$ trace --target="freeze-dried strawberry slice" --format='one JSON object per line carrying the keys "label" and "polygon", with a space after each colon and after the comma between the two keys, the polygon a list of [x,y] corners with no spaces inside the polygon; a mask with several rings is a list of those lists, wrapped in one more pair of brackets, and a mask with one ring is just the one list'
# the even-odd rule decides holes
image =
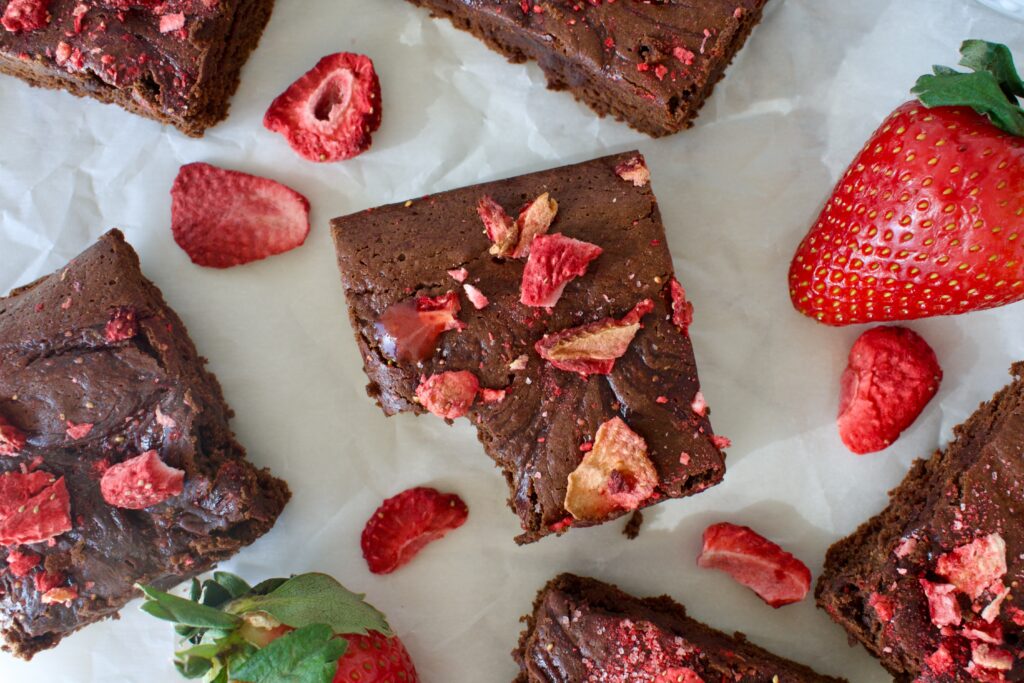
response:
{"label": "freeze-dried strawberry slice", "polygon": [[766,539],[748,527],[727,523],[719,523],[706,528],[703,538],[703,550],[697,561],[700,567],[716,569],[724,571],[741,584],[751,589],[769,605],[776,608],[803,600],[810,588],[811,574],[806,565],[776,544]]}
{"label": "freeze-dried strawberry slice", "polygon": [[13,32],[32,31],[45,28],[50,22],[49,6],[52,0],[10,0],[0,20],[0,24],[8,31]]}
{"label": "freeze-dried strawberry slice", "polygon": [[47,591],[42,595],[41,600],[43,604],[67,604],[73,601],[79,597],[77,588],[73,586],[68,587],[59,587],[53,588]]}
{"label": "freeze-dried strawberry slice", "polygon": [[961,622],[961,611],[955,595],[956,587],[951,584],[937,584],[922,578],[918,579],[928,603],[931,621],[938,627],[957,625]]}
{"label": "freeze-dried strawberry slice", "polygon": [[497,256],[510,256],[514,250],[519,238],[519,229],[516,223],[498,203],[492,197],[484,195],[478,202],[477,211],[484,225],[486,234],[493,244],[490,250],[491,254]]}
{"label": "freeze-dried strawberry slice", "polygon": [[26,435],[19,429],[15,426],[11,424],[2,416],[0,416],[0,456],[12,456],[16,455],[24,448],[26,441]]}
{"label": "freeze-dried strawberry slice", "polygon": [[489,300],[480,289],[469,283],[463,285],[464,290],[468,298],[476,310],[481,310],[485,308],[490,304]]}
{"label": "freeze-dried strawberry slice", "polygon": [[137,313],[134,307],[128,306],[122,306],[113,310],[107,323],[104,330],[105,337],[108,342],[115,343],[128,340],[134,337],[138,332],[138,328]]}
{"label": "freeze-dried strawberry slice", "polygon": [[555,367],[562,370],[586,375],[611,373],[616,360],[626,352],[641,327],[641,319],[653,309],[653,302],[648,299],[640,302],[621,320],[610,318],[543,336],[535,345],[536,352]]}
{"label": "freeze-dried strawberry slice", "polygon": [[521,303],[528,306],[552,307],[557,303],[569,281],[586,273],[589,263],[599,256],[603,251],[600,247],[556,233],[537,237],[534,241],[528,260],[524,268],[521,286]]}
{"label": "freeze-dried strawberry slice", "polygon": [[693,320],[693,305],[687,299],[685,290],[674,276],[670,281],[670,294],[672,302],[672,321],[681,332],[687,334],[690,326]]}
{"label": "freeze-dried strawberry slice", "polygon": [[479,381],[473,373],[468,371],[450,371],[422,378],[415,392],[417,400],[430,412],[445,419],[455,419],[463,416],[470,410],[479,390]]}
{"label": "freeze-dried strawberry slice", "polygon": [[991,592],[999,592],[1002,587],[1000,582],[1007,572],[1006,551],[1006,543],[999,533],[994,533],[987,536],[978,538],[972,542],[961,546],[938,558],[935,570],[938,575],[943,577],[973,600],[981,596],[986,590],[996,588]]}
{"label": "freeze-dried strawberry slice", "polygon": [[376,327],[381,349],[389,358],[401,362],[418,362],[428,359],[435,351],[438,339],[445,331],[462,329],[465,325],[456,319],[461,309],[458,295],[452,292],[436,297],[418,297],[393,304],[386,309]]}
{"label": "freeze-dried strawberry slice", "polygon": [[554,220],[558,209],[558,203],[545,192],[527,205],[522,211],[516,221],[519,233],[516,247],[512,254],[512,258],[520,258],[529,256],[535,240],[542,235],[546,234]]}
{"label": "freeze-dried strawberry slice", "polygon": [[143,454],[112,466],[105,471],[100,482],[100,488],[104,499],[109,505],[120,508],[138,510],[153,506],[182,493],[184,486],[185,471],[169,466],[162,461],[156,451],[148,451]]}
{"label": "freeze-dried strawberry slice", "polygon": [[[1013,654],[1007,650],[989,644],[974,642],[972,645],[972,663],[978,667],[989,670],[993,674],[1004,671],[1008,671],[1013,668],[1014,660]],[[980,680],[989,680],[981,678]],[[1006,680],[1000,678],[997,680]]]}
{"label": "freeze-dried strawberry slice", "polygon": [[704,679],[692,669],[688,668],[671,668],[661,673],[654,678],[654,683],[705,683]]}
{"label": "freeze-dried strawberry slice", "polygon": [[624,180],[631,181],[635,187],[642,187],[648,184],[650,180],[650,172],[642,156],[635,156],[617,165],[615,169],[616,174]]}
{"label": "freeze-dried strawberry slice", "polygon": [[651,497],[658,483],[658,475],[649,457],[645,440],[637,434],[620,418],[616,417],[602,424],[598,430],[592,447],[584,456],[578,467],[569,475],[564,507],[575,519],[585,521],[602,521],[617,511],[635,510]]}
{"label": "freeze-dried strawberry slice", "polygon": [[200,163],[183,165],[172,187],[172,230],[175,241],[197,265],[219,268],[225,268],[250,262],[288,251],[302,245],[309,233],[309,203],[306,198],[288,187],[269,179]]}
{"label": "freeze-dried strawberry slice", "polygon": [[936,393],[942,378],[942,372],[934,352],[923,338],[906,328],[892,326],[874,328],[864,333],[851,348],[848,366],[842,375],[838,429],[843,442],[853,453],[864,454],[881,450],[889,446],[918,416]]}
{"label": "freeze-dried strawberry slice", "polygon": [[494,199],[488,196],[483,196],[476,207],[489,238],[493,243],[489,251],[493,256],[518,258],[528,257],[534,240],[548,231],[557,213],[558,203],[547,193],[543,193],[528,204],[514,221]]}
{"label": "freeze-dried strawberry slice", "polygon": [[361,547],[370,571],[376,574],[387,574],[406,564],[428,544],[441,538],[464,523],[468,516],[468,508],[458,496],[453,494],[444,494],[432,488],[416,487],[405,491],[384,501],[367,522],[361,537]]}
{"label": "freeze-dried strawberry slice", "polygon": [[272,102],[264,117],[264,127],[285,136],[290,146],[303,158],[316,162],[330,162],[353,158],[370,148],[373,134],[380,127],[382,116],[380,83],[371,59],[363,54],[337,53],[323,57],[316,66],[301,77]]}
{"label": "freeze-dried strawberry slice", "polygon": [[24,577],[41,562],[41,557],[34,553],[27,551],[22,551],[15,549],[11,549],[6,559],[9,570],[13,576],[20,578]]}
{"label": "freeze-dried strawberry slice", "polygon": [[0,545],[7,546],[36,543],[48,540],[68,531],[72,528],[70,516],[70,499],[64,478],[57,478],[46,472],[38,470],[29,473],[9,472],[0,477]]}

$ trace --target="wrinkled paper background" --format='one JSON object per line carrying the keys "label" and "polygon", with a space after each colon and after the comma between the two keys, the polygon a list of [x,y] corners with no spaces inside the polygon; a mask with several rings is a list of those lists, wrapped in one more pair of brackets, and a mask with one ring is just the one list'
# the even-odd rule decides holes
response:
{"label": "wrinkled paper background", "polygon": [[[254,461],[289,481],[295,496],[274,531],[223,567],[253,579],[312,570],[329,571],[387,613],[427,683],[509,682],[516,672],[509,655],[536,590],[558,571],[570,570],[612,581],[637,594],[667,593],[685,603],[692,615],[725,631],[743,630],[759,645],[859,683],[888,680],[883,670],[809,601],[775,611],[722,574],[695,568],[701,530],[720,519],[750,524],[803,559],[817,576],[827,546],[880,509],[913,460],[942,445],[973,408],[1005,383],[1010,362],[1024,358],[1022,306],[912,324],[936,349],[946,374],[940,394],[897,444],[883,453],[858,458],[841,447],[835,427],[838,379],[857,329],[826,329],[796,314],[788,301],[786,275],[790,257],[830,188],[871,131],[933,63],[954,64],[961,39],[979,36],[1008,43],[1024,59],[1024,26],[966,0],[773,0],[767,15],[690,132],[654,142],[615,122],[598,120],[568,95],[549,92],[537,67],[509,65],[477,41],[399,0],[280,0],[262,43],[247,66],[229,120],[198,141],[113,108],[0,78],[0,290],[5,291],[65,264],[110,226],[120,226],[141,254],[144,268],[184,319],[238,414],[233,425]],[[696,306],[693,340],[716,431],[733,439],[725,483],[697,497],[652,508],[639,540],[627,542],[618,522],[517,548],[517,520],[505,506],[506,488],[464,420],[451,429],[439,420],[409,416],[386,419],[364,394],[364,375],[349,328],[328,229],[329,218],[389,202],[637,147],[648,157],[679,275]],[[200,160],[274,177],[309,196],[314,227],[307,246],[285,255],[225,272],[194,267],[170,238],[168,190],[180,164]],[[322,166],[302,161],[260,123],[268,102],[323,55],[341,50],[366,52],[375,60],[383,85],[384,122],[371,152],[349,162]],[[171,682],[178,680],[171,663],[172,629],[140,613],[134,603],[115,621],[94,625],[28,664],[0,654],[0,681]],[[472,511],[467,525],[388,578],[369,575],[358,548],[362,525],[383,498],[420,483],[462,494]]]}

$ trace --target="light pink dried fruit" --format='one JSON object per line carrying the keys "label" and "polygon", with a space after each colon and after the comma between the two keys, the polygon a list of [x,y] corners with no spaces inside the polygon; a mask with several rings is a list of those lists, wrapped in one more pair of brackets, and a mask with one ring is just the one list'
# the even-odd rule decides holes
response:
{"label": "light pink dried fruit", "polygon": [[497,256],[510,256],[514,251],[519,239],[519,230],[517,224],[493,198],[485,195],[478,202],[477,211],[484,225],[486,234],[493,244],[490,250],[491,254]]}
{"label": "light pink dried fruit", "polygon": [[545,192],[534,200],[523,209],[516,221],[519,231],[518,242],[512,254],[513,258],[520,258],[529,256],[533,243],[537,237],[546,234],[554,220],[558,209],[558,203]]}
{"label": "light pink dried fruit", "polygon": [[688,335],[688,330],[693,320],[693,305],[687,300],[685,290],[681,284],[673,277],[670,282],[670,293],[672,301],[672,321],[681,332]]}
{"label": "light pink dried fruit", "polygon": [[64,478],[56,478],[48,472],[37,470],[29,473],[9,472],[0,477],[0,545],[7,546],[36,543],[49,540],[72,529],[70,515],[70,499]]}
{"label": "light pink dried fruit", "polygon": [[648,455],[646,442],[620,418],[616,417],[602,424],[597,432],[592,449],[585,454],[580,464],[569,476],[564,506],[575,519],[585,521],[601,521],[618,511],[635,510],[651,497],[658,483],[658,475]]}
{"label": "light pink dried fruit", "polygon": [[41,593],[45,593],[53,589],[58,587],[67,580],[67,576],[62,572],[57,571],[53,572],[44,571],[34,575],[32,580],[37,591]]}
{"label": "light pink dried fruit", "polygon": [[1013,654],[1004,649],[995,647],[989,644],[976,642],[972,644],[972,659],[973,663],[982,668],[1000,671],[1008,671],[1012,669],[1014,660]]}
{"label": "light pink dried fruit", "polygon": [[961,611],[955,595],[956,587],[951,584],[937,584],[924,579],[919,579],[920,584],[928,601],[930,618],[937,627],[957,625],[961,622]]}
{"label": "light pink dried fruit", "polygon": [[485,404],[501,403],[506,397],[508,391],[504,389],[498,389],[482,388],[480,391],[480,399]]}
{"label": "light pink dried fruit", "polygon": [[447,274],[459,283],[464,283],[468,277],[468,273],[467,269],[463,268],[456,269],[447,270]]}
{"label": "light pink dried fruit", "polygon": [[939,674],[943,674],[951,671],[955,664],[955,661],[945,645],[941,645],[934,653],[925,658],[925,664],[932,673]]}
{"label": "light pink dried fruit", "polygon": [[393,304],[386,309],[376,326],[382,351],[389,357],[400,362],[418,362],[428,359],[435,352],[438,338],[446,331],[463,329],[464,325],[456,318],[462,308],[456,292],[449,292],[437,297],[418,297]]}
{"label": "light pink dried fruit", "polygon": [[869,606],[874,610],[878,620],[884,623],[892,619],[894,612],[894,603],[890,597],[876,593],[872,593],[869,598]]}
{"label": "light pink dried fruit", "polygon": [[1000,645],[1004,643],[1003,630],[1001,622],[988,623],[984,621],[976,620],[962,627],[961,634],[967,639],[996,645]]}
{"label": "light pink dried fruit", "polygon": [[445,419],[455,419],[468,413],[479,391],[479,381],[473,373],[468,371],[450,371],[422,378],[415,392],[417,400],[430,412]]}
{"label": "light pink dried fruit", "polygon": [[91,423],[78,423],[78,424],[68,421],[67,426],[66,433],[68,437],[73,440],[79,440],[86,437],[91,431],[94,425]]}
{"label": "light pink dried fruit", "polygon": [[77,588],[72,587],[58,587],[50,589],[43,594],[41,600],[45,604],[55,604],[53,603],[67,604],[73,601],[79,597]]}
{"label": "light pink dried fruit", "polygon": [[27,576],[41,561],[41,557],[38,555],[29,551],[24,551],[13,549],[8,554],[6,561],[10,572],[13,576],[20,578]]}
{"label": "light pink dried fruit", "polygon": [[113,343],[124,341],[133,338],[138,332],[138,328],[137,313],[134,307],[125,306],[116,308],[111,312],[110,317],[105,327],[104,333],[107,341]]}
{"label": "light pink dried fruit", "polygon": [[161,33],[168,33],[182,29],[185,24],[185,17],[183,13],[178,12],[161,15],[159,21],[159,29]]}
{"label": "light pink dried fruit", "polygon": [[[1000,534],[995,533],[979,538],[972,542],[958,547],[938,559],[935,570],[937,574],[946,578],[959,590],[969,596],[972,600],[977,598],[985,591],[1001,580],[1007,572],[1006,555],[1006,544]],[[1002,590],[1000,585],[994,592]]]}
{"label": "light pink dried fruit", "polygon": [[26,441],[26,435],[19,429],[0,416],[0,456],[12,456],[16,455],[24,448]]}
{"label": "light pink dried fruit", "polygon": [[612,372],[616,360],[625,354],[641,326],[640,320],[653,309],[653,301],[644,299],[620,320],[610,318],[545,336],[534,345],[540,356],[559,369],[584,375],[607,374]]}
{"label": "light pink dried fruit", "polygon": [[585,274],[591,261],[600,256],[603,251],[599,246],[557,234],[536,237],[523,273],[520,302],[527,306],[550,307],[554,306],[561,296],[568,282]]}
{"label": "light pink dried fruit", "polygon": [[528,256],[535,238],[546,233],[550,227],[557,213],[558,203],[547,193],[543,193],[524,208],[514,222],[506,211],[492,198],[484,195],[478,203],[477,211],[485,227],[485,231],[492,242],[490,252],[493,256],[519,258]]}
{"label": "light pink dried fruit", "polygon": [[641,187],[646,186],[650,180],[650,172],[643,157],[638,155],[627,160],[617,165],[615,169],[616,174],[624,180],[632,182],[634,186]]}
{"label": "light pink dried fruit", "polygon": [[689,668],[671,668],[659,674],[654,680],[654,683],[705,683],[704,679],[699,676],[695,671]]}
{"label": "light pink dried fruit", "polygon": [[0,20],[0,24],[9,32],[27,32],[45,28],[49,23],[50,19],[49,6],[52,0],[10,0]]}
{"label": "light pink dried fruit", "polygon": [[463,287],[468,299],[477,310],[481,310],[487,307],[490,303],[488,298],[476,287],[470,284],[464,284]]}
{"label": "light pink dried fruit", "polygon": [[113,507],[136,510],[144,509],[156,505],[182,493],[184,486],[185,472],[164,463],[156,451],[152,450],[112,466],[104,472],[100,482],[100,487],[104,500]]}

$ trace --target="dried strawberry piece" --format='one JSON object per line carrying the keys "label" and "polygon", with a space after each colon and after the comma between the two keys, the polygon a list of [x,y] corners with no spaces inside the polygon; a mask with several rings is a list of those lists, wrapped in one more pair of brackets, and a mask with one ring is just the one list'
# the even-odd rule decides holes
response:
{"label": "dried strawberry piece", "polygon": [[24,577],[41,562],[41,557],[38,555],[29,551],[24,551],[13,549],[8,554],[6,560],[9,570],[13,576],[20,578]]}
{"label": "dried strawberry piece", "polygon": [[465,282],[469,275],[468,271],[464,267],[460,267],[460,268],[448,270],[447,274],[459,283],[461,284]]}
{"label": "dried strawberry piece", "polygon": [[53,588],[45,592],[41,598],[42,603],[47,604],[67,604],[73,601],[79,597],[77,587],[71,586],[69,587],[59,587]]}
{"label": "dried strawberry piece", "polygon": [[24,448],[26,441],[26,434],[6,420],[4,417],[0,416],[0,456],[12,456],[16,455]]}
{"label": "dried strawberry piece", "polygon": [[612,372],[616,360],[625,354],[640,328],[642,318],[653,309],[653,301],[643,299],[621,320],[610,318],[544,336],[535,345],[536,352],[555,367],[568,372],[577,372],[583,375],[608,374]]}
{"label": "dried strawberry piece", "polygon": [[519,238],[519,229],[516,223],[507,213],[504,208],[491,197],[486,195],[478,201],[477,211],[484,225],[486,234],[493,244],[489,251],[492,255],[504,257],[512,255]]}
{"label": "dried strawberry piece", "polygon": [[853,453],[864,454],[881,450],[889,446],[918,416],[936,393],[942,378],[942,372],[934,352],[924,339],[909,329],[894,326],[875,328],[864,333],[851,348],[848,367],[842,375],[838,429],[843,442]]}
{"label": "dried strawberry piece", "polygon": [[292,149],[305,159],[316,162],[333,162],[355,157],[371,147],[373,133],[379,129],[382,120],[381,87],[371,59],[364,55],[344,52],[325,56],[309,71],[297,80],[272,102],[264,117],[264,127],[285,136]]}
{"label": "dried strawberry piece", "polygon": [[545,192],[530,203],[523,209],[516,221],[519,233],[517,245],[512,254],[513,258],[528,257],[536,238],[547,233],[557,213],[558,203]]}
{"label": "dried strawberry piece", "polygon": [[500,403],[507,397],[507,389],[500,389],[482,388],[480,391],[480,399],[482,403],[489,404]]}
{"label": "dried strawberry piece", "polygon": [[464,325],[457,318],[461,308],[458,295],[452,292],[436,297],[418,297],[393,304],[386,309],[376,327],[382,351],[389,357],[400,362],[419,362],[430,358],[436,350],[437,340],[444,331],[463,329]]}
{"label": "dried strawberry piece", "polygon": [[115,343],[128,340],[136,336],[138,332],[138,324],[136,308],[129,306],[116,307],[111,313],[110,317],[105,327],[104,334],[107,341],[111,343]]}
{"label": "dried strawberry piece", "polygon": [[152,450],[112,466],[105,471],[100,482],[100,488],[104,499],[109,505],[120,508],[138,510],[153,506],[182,493],[184,486],[185,472],[164,463],[156,451]]}
{"label": "dried strawberry piece", "polygon": [[[1006,575],[1007,570],[1005,541],[998,532],[978,538],[972,542],[958,547],[952,551],[938,558],[935,571],[973,600],[978,598]],[[1001,585],[993,593],[1002,589]]]}
{"label": "dried strawberry piece", "polygon": [[585,274],[591,261],[597,258],[603,251],[600,247],[586,242],[566,237],[560,233],[536,237],[523,273],[521,288],[521,303],[528,306],[552,307],[557,303],[569,281]]}
{"label": "dried strawberry piece", "polygon": [[890,597],[876,593],[872,593],[869,598],[868,604],[874,611],[878,620],[882,622],[887,622],[891,620],[894,614],[895,608],[893,601]]}
{"label": "dried strawberry piece", "polygon": [[956,587],[951,584],[939,584],[923,579],[918,579],[928,601],[930,618],[935,626],[939,627],[956,625],[960,624],[962,618],[960,608],[956,598]]}
{"label": "dried strawberry piece", "polygon": [[92,430],[94,426],[92,423],[73,423],[69,421],[67,423],[66,433],[67,437],[72,440],[79,440],[85,438]]}
{"label": "dried strawberry piece", "polygon": [[481,310],[487,307],[490,303],[488,298],[476,287],[470,284],[464,284],[463,286],[467,297],[477,310]]}
{"label": "dried strawberry piece", "polygon": [[618,511],[635,510],[651,497],[658,483],[658,474],[649,457],[646,441],[617,416],[603,423],[598,430],[591,450],[586,452],[579,466],[569,475],[564,507],[575,519],[585,521],[601,521]]}
{"label": "dried strawberry piece", "polygon": [[558,204],[548,193],[543,193],[524,207],[514,222],[501,206],[492,197],[484,196],[478,203],[477,210],[485,228],[486,233],[493,243],[490,252],[493,256],[518,258],[527,257],[530,253],[534,240],[548,231],[557,214]]}
{"label": "dried strawberry piece", "polygon": [[184,28],[185,24],[185,15],[180,12],[161,15],[159,19],[159,29],[161,33],[170,33]]}
{"label": "dried strawberry piece", "polygon": [[989,669],[993,674],[997,671],[1008,671],[1012,669],[1014,661],[1014,657],[1012,653],[1005,649],[1001,648],[985,643],[974,642],[972,645],[972,663],[983,669]]}
{"label": "dried strawberry piece", "polygon": [[61,572],[52,572],[45,571],[37,573],[33,577],[34,586],[39,593],[45,593],[53,589],[58,587],[67,580],[67,576]]}
{"label": "dried strawberry piece", "polygon": [[10,0],[0,20],[0,24],[9,32],[28,32],[45,28],[49,24],[50,18],[49,7],[52,0]]}
{"label": "dried strawberry piece", "polygon": [[806,565],[792,555],[748,527],[727,523],[720,523],[708,527],[703,534],[703,550],[698,559],[698,566],[726,571],[736,581],[752,590],[771,607],[776,608],[803,600],[810,588],[811,574]]}
{"label": "dried strawberry piece", "polygon": [[975,641],[983,642],[996,645],[1000,645],[1004,643],[1004,637],[1002,624],[997,621],[989,623],[984,620],[975,620],[961,628],[961,635],[970,640]]}
{"label": "dried strawberry piece", "polygon": [[430,412],[445,419],[455,419],[468,413],[479,391],[479,379],[470,371],[450,371],[422,378],[415,392],[417,400]]}
{"label": "dried strawberry piece", "polygon": [[955,664],[955,660],[945,645],[941,645],[938,649],[930,655],[925,658],[925,665],[932,673],[940,675],[946,673],[951,672]]}
{"label": "dried strawberry piece", "polygon": [[451,531],[463,525],[468,516],[468,508],[457,495],[443,493],[431,488],[417,486],[384,501],[367,522],[361,536],[361,545],[364,557],[371,572],[378,574],[389,574],[407,563],[428,544],[441,538]]}
{"label": "dried strawberry piece", "polygon": [[689,668],[669,668],[654,678],[654,683],[705,683],[704,679],[693,670]]}
{"label": "dried strawberry piece", "polygon": [[645,186],[649,183],[651,175],[643,157],[641,156],[636,156],[619,164],[615,167],[615,171],[618,176],[624,180],[632,182],[634,186],[639,187]]}
{"label": "dried strawberry piece", "polygon": [[670,292],[672,303],[672,321],[682,333],[687,334],[690,326],[693,321],[693,305],[687,300],[685,290],[678,280],[673,277],[670,282]]}
{"label": "dried strawberry piece", "polygon": [[72,526],[70,515],[70,499],[64,478],[55,478],[52,474],[39,470],[27,473],[9,472],[0,477],[0,545],[9,546],[36,543],[46,541],[70,530]]}
{"label": "dried strawberry piece", "polygon": [[309,202],[305,197],[286,186],[266,178],[220,168],[204,163],[192,163],[181,167],[172,187],[172,230],[175,241],[197,265],[218,268],[225,268],[262,259],[297,248],[305,242],[309,232]]}

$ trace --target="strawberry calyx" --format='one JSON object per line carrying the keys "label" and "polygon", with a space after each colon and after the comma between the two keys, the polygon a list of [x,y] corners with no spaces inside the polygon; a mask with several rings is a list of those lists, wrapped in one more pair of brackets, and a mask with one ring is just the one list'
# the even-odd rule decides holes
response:
{"label": "strawberry calyx", "polygon": [[962,72],[946,66],[933,66],[933,74],[920,76],[912,91],[926,107],[957,106],[966,106],[987,117],[994,126],[1012,135],[1024,137],[1024,113],[1019,98],[1024,97],[1024,84],[1016,69],[1011,52],[1006,45],[975,39],[963,41],[960,52],[962,56],[960,65],[970,68],[971,72]]}
{"label": "strawberry calyx", "polygon": [[320,573],[308,573],[291,577],[270,579],[253,586],[234,574],[216,571],[212,578],[204,581],[193,579],[188,598],[175,596],[151,586],[137,586],[144,594],[142,610],[157,618],[174,623],[181,642],[175,654],[175,666],[184,677],[212,682],[266,683],[284,678],[297,683],[331,683],[338,668],[338,663],[352,644],[368,636],[387,640],[395,637],[383,614],[364,601],[363,595],[350,592],[330,576]]}

